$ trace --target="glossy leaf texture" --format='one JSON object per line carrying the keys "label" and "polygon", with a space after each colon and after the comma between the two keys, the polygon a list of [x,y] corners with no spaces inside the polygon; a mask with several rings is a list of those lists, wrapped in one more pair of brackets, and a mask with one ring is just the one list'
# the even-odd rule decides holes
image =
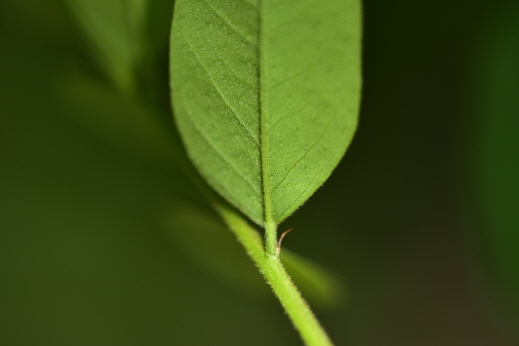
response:
{"label": "glossy leaf texture", "polygon": [[173,108],[178,126],[190,157],[209,184],[231,203],[258,224],[262,225],[269,220],[277,224],[290,215],[313,194],[329,176],[344,154],[353,136],[357,122],[360,93],[360,2],[356,0],[325,0],[318,2],[303,0],[288,0],[284,1],[262,0],[231,1],[221,0],[178,0],[175,5],[171,42],[171,79]]}

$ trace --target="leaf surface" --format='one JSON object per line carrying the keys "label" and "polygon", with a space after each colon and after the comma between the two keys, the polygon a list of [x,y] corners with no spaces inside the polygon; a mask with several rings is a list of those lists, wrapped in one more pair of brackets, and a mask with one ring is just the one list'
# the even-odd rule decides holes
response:
{"label": "leaf surface", "polygon": [[360,4],[358,0],[286,1],[260,0],[235,1],[213,0],[177,0],[175,7],[171,43],[171,79],[173,106],[177,123],[189,155],[209,184],[231,203],[260,225],[270,221],[278,224],[303,204],[328,177],[342,157],[353,136],[356,127],[360,94]]}

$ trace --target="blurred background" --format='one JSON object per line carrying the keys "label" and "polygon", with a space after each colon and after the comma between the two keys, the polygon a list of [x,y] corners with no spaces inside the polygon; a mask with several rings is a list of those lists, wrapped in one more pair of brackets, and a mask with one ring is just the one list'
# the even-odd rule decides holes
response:
{"label": "blurred background", "polygon": [[[104,67],[99,62],[117,41],[95,42],[99,27],[88,25],[87,12],[58,1],[2,0],[0,8],[0,346],[37,345],[303,345],[273,295],[242,250],[177,167],[170,115],[159,110],[167,108],[167,43],[172,1],[152,1],[145,18],[133,17],[135,23],[148,23],[148,54],[134,61],[133,46],[118,48],[129,67],[146,66],[133,81],[122,72],[108,78],[105,71],[115,71],[109,60]],[[339,298],[308,295],[310,302],[337,345],[360,346],[498,346],[519,345],[519,21],[519,3],[512,1],[365,1],[364,92],[360,126],[351,148],[328,182],[280,228],[297,227],[284,241],[285,247],[325,267],[340,284]],[[132,97],[137,91],[143,98],[137,103]]]}

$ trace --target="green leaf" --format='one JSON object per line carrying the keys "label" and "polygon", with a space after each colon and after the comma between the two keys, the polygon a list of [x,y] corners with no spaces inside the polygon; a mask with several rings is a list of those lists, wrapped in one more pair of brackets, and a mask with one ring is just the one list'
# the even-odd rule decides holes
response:
{"label": "green leaf", "polygon": [[236,207],[258,224],[278,224],[303,204],[328,177],[340,160],[349,144],[356,129],[360,89],[360,2],[356,0],[324,0],[319,2],[296,0],[275,1],[265,0],[230,1],[222,0],[177,0],[175,7],[171,43],[171,78],[173,105],[177,123],[191,159],[211,186]]}
{"label": "green leaf", "polygon": [[98,58],[108,74],[122,90],[132,89],[134,85],[134,75],[137,65],[142,58],[144,50],[144,27],[146,19],[148,0],[65,0],[81,27],[97,52]]}

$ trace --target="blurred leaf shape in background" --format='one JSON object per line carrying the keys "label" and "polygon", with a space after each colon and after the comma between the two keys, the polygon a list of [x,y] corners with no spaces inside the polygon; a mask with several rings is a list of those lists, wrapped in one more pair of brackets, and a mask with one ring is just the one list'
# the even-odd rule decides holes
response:
{"label": "blurred leaf shape in background", "polygon": [[[186,253],[190,254],[194,261],[209,269],[224,281],[244,288],[249,292],[270,294],[268,287],[264,284],[264,280],[258,273],[252,262],[244,260],[243,248],[236,240],[234,236],[213,213],[185,202],[178,201],[167,215],[166,222],[170,234],[174,241],[185,249]],[[347,299],[346,295],[347,289],[339,276],[323,268],[317,264],[283,247],[281,258],[287,270],[304,295],[312,303],[325,308],[338,308]]]}
{"label": "blurred leaf shape in background", "polygon": [[[104,134],[112,142],[125,149],[144,157],[153,158],[167,162],[178,158],[176,143],[172,143],[174,133],[168,132],[153,114],[154,109],[149,109],[138,99],[121,96],[104,82],[76,69],[67,68],[57,81],[57,86],[65,104],[72,114],[79,116],[78,120],[87,127]],[[260,290],[264,286],[260,277],[251,263],[243,260],[243,251],[223,225],[207,212],[200,211],[200,206],[188,205],[186,201],[176,200],[175,210],[168,219],[168,223],[176,240],[185,247],[195,260],[203,264],[230,282],[234,282],[254,290]],[[344,296],[339,292],[344,288],[337,277],[315,264],[287,250],[282,253],[283,260],[297,283],[301,284],[303,292],[308,293],[310,299],[322,306],[330,307],[340,301]],[[109,20],[108,16],[100,16],[96,11],[104,10],[103,6],[96,7],[94,3],[83,4],[79,1],[70,1],[78,8],[85,5],[88,9],[81,23],[102,26],[107,36],[129,41],[137,39],[137,35],[120,35],[121,28],[128,23],[120,22],[119,28],[112,23],[103,26],[104,21]],[[198,194],[182,174],[174,174],[176,193],[187,200],[200,201]],[[124,14],[132,8],[113,4],[111,12],[117,12],[116,17],[122,18],[131,14]],[[99,37],[91,43],[100,50],[113,49],[118,47],[105,47],[106,41]],[[142,26],[144,19],[129,22]],[[129,75],[137,72],[126,66]],[[84,34],[92,34],[88,27]],[[150,9],[157,8],[151,2]],[[125,87],[115,83],[117,88]],[[79,9],[76,16],[83,11]]]}
{"label": "blurred leaf shape in background", "polygon": [[477,82],[471,86],[473,93],[473,117],[469,118],[469,151],[471,155],[472,164],[469,168],[474,174],[470,177],[474,187],[477,207],[481,212],[478,216],[484,235],[482,240],[485,248],[490,256],[491,275],[497,285],[501,307],[516,334],[519,320],[519,66],[519,3],[512,2],[498,8],[491,21],[482,26],[481,34],[476,44],[476,61],[473,66]]}
{"label": "blurred leaf shape in background", "polygon": [[114,0],[67,0],[66,2],[97,53],[99,61],[104,67],[106,73],[113,79],[121,90],[132,90],[135,86],[135,74],[138,66],[141,62],[146,48],[145,31],[148,0],[130,0],[126,1]]}

